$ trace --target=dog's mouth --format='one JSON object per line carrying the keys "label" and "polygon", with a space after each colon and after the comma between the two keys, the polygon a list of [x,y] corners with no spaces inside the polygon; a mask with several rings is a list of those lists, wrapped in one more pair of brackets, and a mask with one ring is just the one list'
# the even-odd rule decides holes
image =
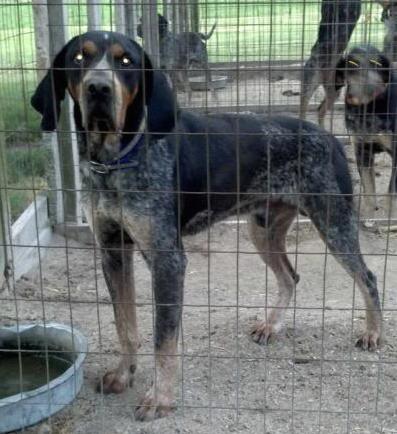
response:
{"label": "dog's mouth", "polygon": [[100,133],[112,133],[116,132],[116,128],[114,122],[114,120],[110,117],[102,117],[90,116],[88,122],[88,128],[89,132]]}
{"label": "dog's mouth", "polygon": [[92,115],[88,117],[87,127],[87,131],[89,139],[89,144],[92,146],[91,151],[98,156],[101,156],[103,152],[113,154],[118,152],[121,133],[120,129],[116,125],[114,118],[110,116],[96,116]]}
{"label": "dog's mouth", "polygon": [[346,103],[350,105],[361,105],[363,102],[359,97],[352,95],[347,94],[346,97]]}
{"label": "dog's mouth", "polygon": [[375,86],[369,88],[362,91],[360,95],[354,93],[347,92],[346,95],[345,100],[347,104],[356,106],[368,104],[376,99],[385,92],[387,86],[383,85]]}

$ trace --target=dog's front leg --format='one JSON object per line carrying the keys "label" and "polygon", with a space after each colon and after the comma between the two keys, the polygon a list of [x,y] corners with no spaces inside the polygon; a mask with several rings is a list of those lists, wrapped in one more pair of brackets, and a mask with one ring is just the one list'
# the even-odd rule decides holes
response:
{"label": "dog's front leg", "polygon": [[393,134],[392,149],[392,164],[391,177],[389,187],[390,201],[389,199],[390,215],[389,213],[391,219],[397,219],[397,138]]}
{"label": "dog's front leg", "polygon": [[354,146],[358,171],[360,175],[362,190],[364,194],[361,201],[362,202],[361,207],[365,220],[364,224],[367,228],[373,224],[370,220],[374,219],[376,210],[378,209],[376,197],[374,161],[374,155],[372,149],[372,145],[364,143],[358,138],[353,136],[351,139]]}
{"label": "dog's front leg", "polygon": [[122,249],[118,244],[114,245],[106,245],[101,245],[103,273],[111,296],[114,311],[116,327],[121,347],[121,353],[118,365],[115,369],[108,371],[98,385],[98,391],[106,393],[120,393],[124,391],[132,381],[134,373],[136,369],[136,356],[139,344],[136,313],[134,281],[133,272],[133,244],[124,245]]}
{"label": "dog's front leg", "polygon": [[155,310],[156,314],[155,323],[155,371],[152,385],[137,407],[135,413],[136,420],[150,420],[167,415],[172,410],[174,399],[173,386],[178,363],[177,356],[177,344],[182,310],[183,296],[183,285],[186,262],[184,252],[176,247],[163,249],[163,248],[153,250],[151,264],[155,301]]}

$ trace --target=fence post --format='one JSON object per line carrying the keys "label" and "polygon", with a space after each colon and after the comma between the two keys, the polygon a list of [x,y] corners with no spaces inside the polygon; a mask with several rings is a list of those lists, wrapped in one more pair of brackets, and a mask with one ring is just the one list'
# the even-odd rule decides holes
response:
{"label": "fence post", "polygon": [[8,285],[12,286],[12,279],[8,280],[7,276],[8,272],[5,271],[11,266],[12,268],[11,260],[12,256],[11,247],[11,236],[10,229],[11,225],[10,218],[10,213],[7,190],[6,161],[5,146],[4,125],[2,116],[0,112],[0,292],[8,282]]}
{"label": "fence post", "polygon": [[33,0],[32,3],[33,14],[34,24],[34,30],[36,50],[36,56],[37,76],[40,81],[43,78],[49,66],[49,49],[48,26],[48,12],[45,3],[44,5],[42,0]]}
{"label": "fence post", "polygon": [[100,28],[101,24],[101,13],[100,4],[99,0],[87,0],[87,26],[89,31],[93,30],[97,30]]}
{"label": "fence post", "polygon": [[119,2],[116,2],[114,6],[115,25],[115,29],[116,31],[121,33],[125,33],[126,29],[126,16],[124,0]]}
{"label": "fence post", "polygon": [[189,10],[187,0],[181,0],[178,7],[177,11],[179,16],[178,25],[179,23],[178,33],[189,31]]}
{"label": "fence post", "polygon": [[190,30],[194,32],[199,32],[199,19],[200,21],[199,12],[199,1],[197,0],[190,0]]}
{"label": "fence post", "polygon": [[171,0],[163,0],[163,11],[162,13],[169,23],[172,21],[172,15],[171,4]]}
{"label": "fence post", "polygon": [[[55,171],[56,208],[56,223],[76,222],[78,213],[77,188],[75,175],[76,157],[76,149],[74,152],[75,142],[73,145],[70,111],[70,104],[67,98],[63,104],[62,116],[58,124],[58,129],[52,145],[54,159]],[[50,55],[51,62],[67,41],[66,28],[67,13],[62,0],[47,0],[49,27]]]}
{"label": "fence post", "polygon": [[126,34],[131,38],[135,40],[137,35],[136,31],[137,23],[137,18],[136,1],[134,0],[125,0],[125,16]]}
{"label": "fence post", "polygon": [[151,58],[154,68],[158,68],[160,64],[159,41],[158,25],[157,4],[157,0],[149,0],[142,5],[142,18],[143,40],[143,45],[146,52],[148,52]]}

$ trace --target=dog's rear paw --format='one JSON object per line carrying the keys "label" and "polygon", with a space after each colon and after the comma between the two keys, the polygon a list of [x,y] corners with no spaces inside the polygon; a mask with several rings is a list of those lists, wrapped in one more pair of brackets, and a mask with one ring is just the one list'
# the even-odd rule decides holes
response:
{"label": "dog's rear paw", "polygon": [[157,398],[154,394],[153,389],[150,389],[147,393],[136,408],[135,411],[135,416],[136,420],[143,421],[148,421],[167,416],[174,408],[172,404],[173,401],[172,398],[162,394],[157,394]]}
{"label": "dog's rear paw", "polygon": [[356,347],[362,348],[363,350],[374,351],[378,349],[380,345],[380,333],[378,332],[371,332],[367,331],[358,339],[356,343]]}
{"label": "dog's rear paw", "polygon": [[376,231],[378,226],[375,220],[371,218],[367,218],[362,221],[362,227],[367,230],[370,231]]}
{"label": "dog's rear paw", "polygon": [[251,336],[254,341],[255,342],[261,345],[265,345],[273,341],[276,333],[275,326],[271,324],[269,324],[265,321],[258,321],[256,325],[252,328],[251,332]]}
{"label": "dog's rear paw", "polygon": [[132,375],[133,371],[131,368],[131,372],[125,371],[121,373],[117,370],[107,372],[97,386],[97,392],[103,392],[104,394],[108,394],[112,393],[119,394],[125,391],[127,387],[131,385],[132,381]]}

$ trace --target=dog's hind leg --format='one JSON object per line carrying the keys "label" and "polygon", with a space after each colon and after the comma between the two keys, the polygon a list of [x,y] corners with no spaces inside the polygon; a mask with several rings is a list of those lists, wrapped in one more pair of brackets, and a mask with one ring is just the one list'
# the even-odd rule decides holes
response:
{"label": "dog's hind leg", "polygon": [[312,54],[304,66],[301,90],[300,113],[300,118],[304,121],[306,118],[308,109],[310,101],[314,93],[321,83],[320,65],[316,56]]}
{"label": "dog's hind leg", "polygon": [[358,234],[358,227],[354,213],[351,199],[333,194],[307,195],[303,201],[305,210],[313,222],[330,251],[358,285],[364,298],[366,309],[366,330],[357,342],[357,346],[372,350],[376,349],[380,343],[381,331],[381,310],[375,275],[368,269],[361,255]]}
{"label": "dog's hind leg", "polygon": [[391,176],[389,186],[389,192],[390,196],[389,200],[390,214],[391,219],[397,219],[397,142],[393,138],[392,147],[392,165]]}
{"label": "dog's hind leg", "polygon": [[294,290],[295,285],[298,281],[299,277],[296,273],[286,254],[286,234],[297,212],[295,208],[280,203],[276,204],[269,203],[268,207],[254,213],[250,218],[249,230],[251,238],[259,253],[262,259],[271,269],[274,273],[278,283],[279,295],[276,303],[264,320],[258,321],[251,333],[254,341],[260,344],[266,344],[273,335],[281,328],[284,317],[285,310],[288,306]]}
{"label": "dog's hind leg", "polygon": [[324,127],[324,123],[326,115],[328,111],[332,111],[334,104],[338,97],[340,92],[336,89],[335,82],[335,76],[336,75],[332,74],[328,76],[327,80],[324,80],[324,83],[329,83],[323,85],[325,96],[318,108],[318,122],[321,127]]}
{"label": "dog's hind leg", "polygon": [[139,344],[137,325],[134,284],[133,275],[133,243],[122,242],[121,236],[117,235],[118,239],[112,238],[112,242],[108,241],[100,243],[102,258],[102,264],[104,275],[111,297],[114,311],[116,327],[121,347],[121,354],[119,363],[116,369],[107,372],[98,386],[98,391],[102,391],[105,393],[121,393],[129,386],[136,368],[136,356]]}

